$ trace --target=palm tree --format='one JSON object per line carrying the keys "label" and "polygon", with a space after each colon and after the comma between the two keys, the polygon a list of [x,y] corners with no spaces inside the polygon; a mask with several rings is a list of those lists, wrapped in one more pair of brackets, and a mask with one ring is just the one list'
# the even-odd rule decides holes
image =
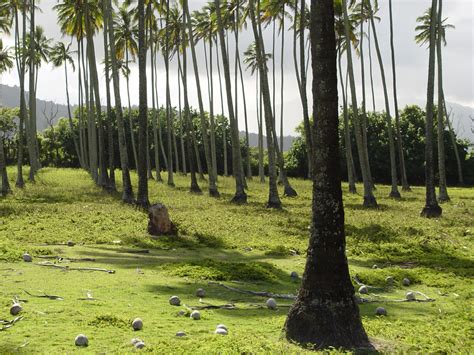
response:
{"label": "palm tree", "polygon": [[68,116],[69,124],[73,137],[74,146],[81,166],[83,168],[85,167],[83,161],[81,153],[79,149],[78,140],[75,134],[75,131],[73,127],[72,117],[70,105],[69,89],[68,82],[68,62],[74,72],[75,68],[74,61],[71,55],[75,52],[70,50],[71,44],[66,45],[62,42],[58,42],[52,49],[50,54],[50,58],[52,63],[55,67],[64,67],[65,81],[66,95],[68,111]]}
{"label": "palm tree", "polygon": [[[35,34],[35,0],[32,0],[30,8],[30,26],[28,55],[29,61],[28,65],[29,75],[29,120],[26,120],[25,124],[27,135],[27,141],[30,163],[29,181],[35,182],[34,176],[39,168],[38,155],[37,157],[36,144],[37,140],[35,127],[36,123],[36,109],[35,86],[35,59],[36,55]],[[26,47],[24,49],[26,52]]]}
{"label": "palm tree", "polygon": [[195,49],[195,41],[193,33],[191,19],[188,6],[188,1],[184,0],[183,3],[184,12],[187,17],[187,26],[188,36],[192,57],[197,90],[200,119],[201,127],[201,131],[205,154],[209,177],[209,195],[218,198],[219,194],[216,183],[216,177],[215,172],[216,170],[213,165],[211,153],[211,148],[209,142],[207,122],[206,120],[203,103],[200,83],[198,66],[197,57]]}
{"label": "palm tree", "polygon": [[[246,64],[248,70],[250,70],[252,75],[255,75],[256,87],[256,93],[257,91],[256,100],[256,106],[258,129],[258,154],[259,172],[260,182],[263,183],[265,182],[264,170],[264,166],[263,135],[263,126],[262,115],[260,114],[261,110],[259,103],[261,102],[261,94],[259,91],[259,75],[258,70],[256,49],[256,45],[255,41],[250,44],[248,48],[244,53],[244,64]],[[265,53],[263,59],[266,63],[271,57],[271,53]]]}
{"label": "palm tree", "polygon": [[[371,208],[373,207],[377,207],[377,202],[375,197],[373,194],[373,187],[369,172],[369,159],[366,148],[364,147],[363,130],[358,110],[356,89],[353,66],[352,55],[352,50],[350,46],[347,46],[346,50],[348,71],[349,75],[349,81],[351,93],[353,120],[354,124],[356,141],[364,188],[364,199],[363,206]],[[344,24],[345,38],[351,38],[350,31],[350,23],[347,6],[347,0],[342,0],[342,15],[344,19]]]}
{"label": "palm tree", "polygon": [[390,40],[392,63],[393,89],[394,99],[395,121],[396,127],[397,143],[400,167],[400,171],[402,187],[402,191],[412,191],[408,183],[406,169],[404,153],[403,142],[400,129],[400,120],[398,107],[397,86],[396,75],[395,52],[394,40],[393,21],[392,4],[392,0],[389,0],[390,31]]}
{"label": "palm tree", "polygon": [[378,40],[375,24],[374,15],[378,10],[376,0],[374,9],[369,2],[367,5],[369,7],[370,19],[371,27],[373,31],[374,41],[377,56],[379,64],[383,88],[384,95],[385,109],[386,125],[387,133],[389,144],[389,149],[391,173],[391,191],[389,196],[397,199],[401,197],[401,196],[398,190],[397,181],[397,170],[395,146],[394,137],[393,138],[392,119],[390,113],[390,107],[387,87],[383,62]]}
{"label": "palm tree", "polygon": [[128,157],[124,126],[121,100],[120,93],[119,71],[118,71],[116,50],[115,45],[116,42],[114,24],[112,14],[113,13],[111,0],[104,0],[106,20],[109,27],[108,33],[110,50],[110,56],[114,96],[115,102],[115,112],[117,124],[120,158],[122,173],[122,179],[123,189],[122,200],[127,203],[132,203],[134,199],[130,176]]}
{"label": "palm tree", "polygon": [[[446,177],[444,137],[444,132],[446,124],[444,120],[445,108],[443,85],[442,58],[442,44],[446,45],[446,30],[454,27],[453,25],[446,23],[447,19],[442,20],[442,0],[439,0],[439,8],[437,12],[437,26],[435,31],[436,41],[436,53],[438,64],[438,96],[437,127],[438,159],[439,189],[439,194],[438,198],[440,202],[445,202],[450,200],[447,189]],[[415,29],[419,32],[415,38],[416,42],[421,44],[421,45],[429,43],[429,31],[431,23],[431,18],[428,9],[423,16],[416,19],[420,24]],[[454,146],[455,151],[458,149]]]}
{"label": "palm tree", "polygon": [[281,201],[278,194],[275,158],[275,149],[277,146],[275,139],[273,121],[273,117],[269,86],[267,74],[268,69],[265,60],[265,49],[263,43],[261,24],[254,11],[257,10],[258,15],[260,12],[259,2],[255,10],[255,1],[251,0],[249,2],[249,12],[255,41],[256,59],[259,72],[261,93],[263,97],[265,122],[266,128],[269,171],[269,195],[267,205],[270,208],[281,208]]}
{"label": "palm tree", "polygon": [[229,118],[231,127],[231,134],[233,166],[233,173],[236,183],[236,192],[231,202],[238,203],[246,203],[247,199],[247,195],[244,189],[244,177],[242,173],[242,164],[238,128],[234,114],[231,83],[229,62],[224,35],[224,28],[221,10],[220,0],[214,0],[216,11],[217,26],[221,50],[221,55],[224,71],[225,84],[226,88]]}
{"label": "palm tree", "polygon": [[432,5],[430,10],[429,51],[429,63],[428,74],[427,97],[426,114],[425,125],[425,172],[426,198],[425,205],[421,213],[421,217],[434,218],[442,216],[442,210],[437,201],[436,196],[434,176],[433,147],[433,110],[434,92],[435,70],[435,58],[437,22],[436,14],[437,0],[432,0]]}
{"label": "palm tree", "polygon": [[[137,30],[137,24],[136,19],[134,16],[134,9],[129,7],[128,3],[124,2],[119,8],[114,20],[116,54],[118,60],[124,60],[127,69],[127,73],[130,73],[129,64],[131,61],[135,61],[138,51],[138,45],[136,41],[135,34]],[[138,167],[138,161],[137,150],[135,140],[134,128],[132,115],[130,95],[129,74],[126,77],[126,82],[128,102],[128,116],[130,128],[130,133],[132,149],[134,159],[135,167]]]}
{"label": "palm tree", "polygon": [[334,0],[313,0],[311,16],[311,43],[313,64],[314,136],[314,158],[312,221],[312,226],[306,266],[301,287],[296,301],[290,310],[285,325],[286,336],[289,340],[304,344],[313,344],[320,348],[341,348],[345,349],[364,348],[373,350],[362,324],[351,281],[345,249],[344,212],[341,187],[341,178],[339,169],[338,118],[338,103],[335,30],[334,21]]}

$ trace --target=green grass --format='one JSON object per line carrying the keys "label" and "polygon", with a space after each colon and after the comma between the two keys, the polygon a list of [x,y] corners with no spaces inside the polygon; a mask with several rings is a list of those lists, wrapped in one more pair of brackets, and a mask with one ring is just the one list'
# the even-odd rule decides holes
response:
{"label": "green grass", "polygon": [[[283,198],[284,210],[278,211],[265,209],[267,186],[254,181],[249,181],[248,204],[243,207],[229,204],[235,182],[230,178],[219,178],[220,200],[188,193],[188,179],[175,174],[176,188],[150,181],[150,201],[167,204],[180,236],[152,239],[146,234],[147,214],[120,202],[120,194],[108,194],[95,187],[86,173],[76,170],[44,168],[39,174],[36,182],[0,200],[0,319],[12,319],[8,312],[13,297],[24,299],[24,319],[0,334],[0,353],[24,352],[29,353],[116,353],[135,352],[130,340],[137,336],[146,342],[145,351],[164,353],[300,353],[303,349],[284,340],[281,332],[288,308],[282,307],[275,311],[255,307],[250,304],[263,304],[265,299],[239,294],[208,283],[215,280],[244,289],[282,293],[296,293],[299,285],[288,277],[291,271],[303,272],[311,209],[311,184],[301,180],[291,181],[300,195],[296,198]],[[362,196],[345,194],[347,250],[352,275],[357,274],[362,281],[378,288],[373,291],[380,301],[359,306],[368,335],[387,352],[473,352],[472,329],[473,283],[474,189],[450,188],[451,203],[443,204],[442,219],[428,220],[418,216],[423,205],[424,189],[416,187],[400,201],[388,199],[389,187],[379,186],[375,194],[381,207],[377,211],[360,208]],[[114,269],[116,274],[59,270],[22,262],[21,257],[26,250],[32,254],[36,264],[39,255],[56,255],[80,258],[95,258],[95,262],[60,263],[65,265]],[[237,310],[203,310],[199,322],[177,314],[188,306],[200,305],[194,294],[198,287],[206,288],[205,301],[214,304],[236,303]],[[435,299],[433,303],[398,303],[385,300],[401,299],[408,290],[420,291]],[[74,338],[79,332],[89,336],[89,348],[75,349]],[[228,337],[217,336],[212,333],[218,323],[225,323],[229,329]],[[135,333],[129,325],[136,316],[144,320],[144,329]],[[62,296],[62,301],[28,296],[24,290],[34,294],[44,293]],[[180,295],[183,306],[171,307],[167,302],[171,295]],[[374,316],[374,309],[380,305],[386,307],[389,316],[381,318]],[[128,253],[133,247],[150,249],[148,254]],[[384,284],[387,276],[395,277],[395,284],[389,288]],[[66,243],[69,239],[77,243],[74,247],[47,244]],[[401,281],[406,276],[414,282],[408,287],[402,286]],[[97,301],[82,301],[89,290]],[[187,331],[187,338],[176,338],[175,333],[180,330]],[[16,169],[10,168],[9,175],[14,183]],[[200,182],[204,192],[208,185]],[[279,301],[287,306],[290,301]]]}

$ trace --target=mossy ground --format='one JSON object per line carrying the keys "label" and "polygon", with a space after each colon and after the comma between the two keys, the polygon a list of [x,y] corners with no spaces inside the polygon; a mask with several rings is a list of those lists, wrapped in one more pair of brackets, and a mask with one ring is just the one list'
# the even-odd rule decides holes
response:
{"label": "mossy ground", "polygon": [[[242,206],[232,205],[233,179],[219,177],[220,198],[189,194],[187,178],[175,174],[176,188],[150,181],[150,201],[166,203],[179,231],[179,237],[152,239],[146,233],[147,215],[141,211],[120,202],[120,194],[109,194],[96,188],[85,171],[45,168],[38,174],[36,182],[0,200],[0,319],[12,319],[8,312],[13,297],[24,299],[24,319],[0,334],[0,353],[24,352],[29,353],[122,353],[135,351],[129,341],[137,336],[146,342],[145,351],[164,353],[301,353],[303,349],[284,340],[281,333],[288,307],[281,307],[275,311],[254,307],[266,299],[231,292],[208,282],[216,279],[238,288],[279,293],[296,293],[299,285],[288,277],[292,270],[301,275],[304,267],[311,208],[311,183],[297,179],[291,182],[300,195],[296,198],[283,198],[283,211],[265,209],[268,186],[249,180],[248,205]],[[375,194],[381,207],[375,211],[361,208],[362,196],[345,193],[347,250],[352,275],[358,275],[363,282],[377,287],[369,297],[380,301],[359,306],[368,335],[387,352],[473,352],[472,327],[474,204],[474,190],[467,188],[449,188],[451,202],[443,204],[443,218],[428,220],[418,216],[423,205],[424,189],[416,187],[399,201],[388,199],[389,187],[379,186]],[[114,269],[116,273],[68,271],[37,266],[38,255],[54,255],[78,258],[95,258],[95,262],[59,263],[65,265]],[[199,300],[194,294],[199,286],[206,290],[206,302],[213,304],[236,303],[237,310],[202,310],[200,322],[178,314],[186,306],[199,306]],[[436,300],[430,303],[386,302],[403,298],[407,290],[421,291]],[[74,347],[74,336],[84,332],[89,338],[89,348],[81,349]],[[213,331],[218,323],[225,323],[229,329],[228,337],[214,335]],[[134,317],[143,318],[144,329],[134,333],[129,324]],[[28,296],[25,291],[35,294],[45,293],[62,296],[62,301]],[[175,308],[167,303],[171,295],[179,295],[184,306]],[[376,317],[373,310],[381,304],[388,310],[388,317]],[[34,263],[22,263],[21,256],[26,250],[34,256]],[[74,247],[46,245],[69,241],[77,243]],[[385,286],[385,276],[395,277],[395,286]],[[128,252],[138,248],[151,250],[147,255]],[[408,287],[402,286],[401,279],[408,277],[414,282]],[[90,291],[96,301],[77,300],[84,297]],[[188,337],[176,338],[175,332],[185,330]],[[11,167],[9,177],[15,182],[15,170]],[[287,306],[291,301],[277,301]],[[200,182],[204,192],[207,185]]]}

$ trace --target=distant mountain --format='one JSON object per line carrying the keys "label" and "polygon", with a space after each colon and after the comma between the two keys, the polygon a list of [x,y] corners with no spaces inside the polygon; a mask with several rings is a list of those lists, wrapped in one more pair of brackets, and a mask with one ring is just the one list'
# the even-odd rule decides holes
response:
{"label": "distant mountain", "polygon": [[448,113],[452,110],[451,115],[451,119],[453,122],[453,129],[456,133],[459,138],[467,139],[469,141],[474,145],[474,108],[460,105],[455,103],[446,102]]}
{"label": "distant mountain", "polygon": [[[45,116],[43,113],[44,110],[48,116],[49,115],[54,105],[54,112],[58,109],[54,124],[61,118],[68,116],[67,105],[55,104],[54,102],[37,99],[36,106],[37,128],[41,131],[48,127],[48,124]],[[20,88],[16,86],[10,87],[12,86],[2,85],[0,83],[0,105],[7,107],[20,107]],[[28,92],[26,92],[26,99],[28,102]]]}
{"label": "distant mountain", "polygon": [[[284,151],[288,151],[296,137],[292,136],[284,136],[283,139],[283,147]],[[250,133],[249,131],[249,143],[250,147],[258,147],[258,134],[256,133]],[[264,149],[266,149],[267,145],[266,140],[266,136],[264,136],[263,141]],[[242,131],[240,133],[240,137],[245,139],[245,133],[246,132]],[[278,145],[280,142],[280,138],[278,138]]]}

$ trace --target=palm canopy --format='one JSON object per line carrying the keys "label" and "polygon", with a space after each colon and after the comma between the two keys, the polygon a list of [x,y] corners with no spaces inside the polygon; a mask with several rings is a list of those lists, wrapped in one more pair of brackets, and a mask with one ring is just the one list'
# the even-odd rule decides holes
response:
{"label": "palm canopy", "polygon": [[134,59],[138,53],[138,44],[136,39],[138,31],[138,23],[134,15],[135,9],[125,2],[119,7],[118,12],[115,14],[114,23],[116,53],[117,59],[123,59],[127,51]]}
{"label": "palm canopy", "polygon": [[294,1],[290,0],[263,0],[261,4],[261,18],[264,23],[268,24],[273,21],[277,21],[279,31],[281,32],[283,23],[285,18],[290,17],[290,13],[287,10],[287,8],[292,8],[294,5]]}
{"label": "palm canopy", "polygon": [[[243,61],[245,65],[246,63],[247,68],[245,69],[250,69],[253,75],[258,68],[257,51],[257,47],[255,42],[252,42],[244,53],[244,57]],[[267,61],[272,58],[272,55],[269,53],[264,54],[265,66]]]}
{"label": "palm canopy", "polygon": [[[35,54],[33,62],[36,67],[40,67],[43,62],[47,63],[50,59],[51,48],[51,44],[52,40],[46,37],[43,27],[39,26],[36,26],[33,39],[34,43]],[[31,59],[29,50],[31,38],[29,33],[25,36],[26,45],[24,48],[20,48],[20,56],[26,55],[26,63],[28,67]]]}
{"label": "palm canopy", "polygon": [[66,44],[62,42],[58,42],[55,46],[51,48],[50,55],[50,61],[55,67],[59,67],[66,63],[69,63],[74,71],[75,67],[74,61],[72,55],[75,51],[70,51],[71,44],[66,45]]}
{"label": "palm canopy", "polygon": [[182,52],[187,45],[188,39],[186,30],[183,23],[183,12],[182,8],[179,4],[175,4],[170,7],[167,14],[167,9],[162,10],[165,17],[168,13],[167,19],[168,23],[164,26],[158,31],[157,42],[163,53],[166,53],[167,42],[169,47],[168,50],[170,58],[178,52]]}
{"label": "palm canopy", "polygon": [[1,74],[12,69],[14,64],[13,62],[13,58],[10,52],[11,52],[9,47],[4,47],[2,39],[0,37],[0,74]]}
{"label": "palm canopy", "polygon": [[103,24],[102,3],[98,0],[63,0],[52,8],[58,12],[58,24],[63,34],[75,37],[78,39],[84,38],[86,34],[86,27],[85,14],[88,13],[92,31],[95,32],[101,28]]}
{"label": "palm canopy", "polygon": [[[346,39],[345,29],[344,22],[343,5],[341,0],[334,0],[335,22],[335,29],[337,42],[339,46],[341,53],[347,49],[348,43]],[[360,22],[360,16],[357,11],[354,11],[354,8],[350,9],[349,16],[349,32],[350,42],[356,50],[358,46],[359,42],[357,27]]]}
{"label": "palm canopy", "polygon": [[[429,45],[430,38],[431,16],[431,8],[428,8],[423,15],[417,18],[416,21],[420,24],[414,30],[419,33],[415,37],[415,42],[422,46],[426,44]],[[445,17],[441,24],[441,39],[446,47],[447,42],[446,39],[446,29],[454,29],[455,26],[445,22],[449,19]],[[440,31],[437,25],[436,30],[436,39],[438,36]]]}
{"label": "palm canopy", "polygon": [[12,17],[8,7],[3,6],[7,4],[1,4],[0,7],[0,33],[2,32],[8,34],[10,33],[10,29],[12,24]]}

